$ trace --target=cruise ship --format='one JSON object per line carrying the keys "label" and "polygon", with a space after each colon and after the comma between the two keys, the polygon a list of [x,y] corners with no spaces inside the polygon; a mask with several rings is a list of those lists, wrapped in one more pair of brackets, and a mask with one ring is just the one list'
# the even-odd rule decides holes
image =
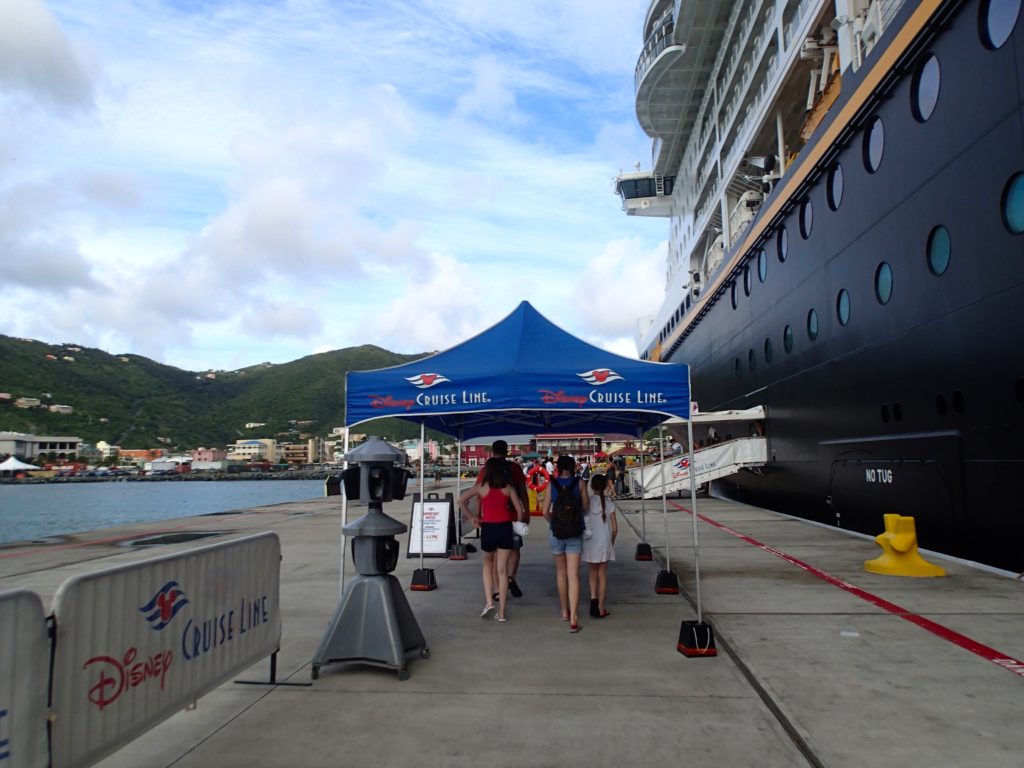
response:
{"label": "cruise ship", "polygon": [[715,482],[718,494],[872,536],[882,532],[885,512],[914,516],[921,547],[1016,572],[1024,571],[1024,37],[1020,0],[653,0],[647,10],[635,76],[636,118],[652,140],[651,169],[620,173],[614,184],[627,215],[665,217],[670,225],[664,302],[657,314],[637,320],[637,344],[641,358],[690,364],[693,397],[703,411],[765,407],[768,443],[767,463]]}

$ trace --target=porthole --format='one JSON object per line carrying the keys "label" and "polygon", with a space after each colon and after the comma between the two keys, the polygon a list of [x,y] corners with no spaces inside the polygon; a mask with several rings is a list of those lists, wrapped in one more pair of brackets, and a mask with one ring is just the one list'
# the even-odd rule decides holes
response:
{"label": "porthole", "polygon": [[963,413],[965,409],[965,399],[963,394],[960,390],[953,391],[952,400],[952,409],[958,413]]}
{"label": "porthole", "polygon": [[787,324],[784,329],[783,334],[783,341],[784,349],[787,354],[792,352],[794,341],[794,334],[791,326]]}
{"label": "porthole", "polygon": [[1021,9],[1021,0],[982,0],[980,7],[979,23],[982,42],[989,49],[996,50],[1006,43],[1013,31]]}
{"label": "porthole", "polygon": [[803,239],[809,239],[813,226],[813,208],[810,198],[803,200],[800,209],[800,232]]}
{"label": "porthole", "polygon": [[845,326],[848,324],[850,317],[850,298],[847,289],[841,289],[837,295],[836,306],[836,312],[840,325]]}
{"label": "porthole", "polygon": [[731,303],[733,310],[737,309],[738,305],[738,299],[737,286],[734,280],[730,285],[731,295]]}
{"label": "porthole", "polygon": [[935,401],[935,406],[937,413],[941,415],[945,415],[947,411],[947,404],[945,396],[942,394],[938,394]]}
{"label": "porthole", "polygon": [[1002,196],[1002,215],[1004,224],[1012,234],[1021,234],[1024,230],[1024,173],[1016,173],[1007,183]]}
{"label": "porthole", "polygon": [[765,251],[763,248],[758,251],[758,257],[757,261],[758,265],[758,274],[760,282],[764,283],[766,279],[767,267],[768,258]]}
{"label": "porthole", "polygon": [[743,271],[743,287],[745,296],[749,297],[751,293],[751,274],[749,266],[744,266]]}
{"label": "porthole", "polygon": [[949,266],[951,255],[951,242],[948,230],[943,226],[939,225],[932,229],[927,244],[927,259],[928,267],[932,274],[939,276],[943,275]]}
{"label": "porthole", "polygon": [[748,369],[750,373],[754,373],[756,369],[756,358],[753,348],[748,351]]}
{"label": "porthole", "polygon": [[827,201],[829,208],[833,211],[838,211],[842,200],[844,189],[844,173],[841,165],[837,162],[832,167],[829,173],[827,188]]}
{"label": "porthole", "polygon": [[807,333],[810,340],[813,341],[818,337],[818,317],[815,309],[811,309],[807,316]]}
{"label": "porthole", "polygon": [[875,291],[876,297],[879,303],[884,305],[888,303],[892,294],[893,284],[892,269],[888,263],[882,261],[876,270],[875,277]]}
{"label": "porthole", "polygon": [[783,263],[786,259],[788,254],[788,235],[785,226],[780,226],[777,236],[777,252],[779,261]]}
{"label": "porthole", "polygon": [[737,356],[734,361],[734,373],[737,378],[742,378],[742,372],[741,361]]}
{"label": "porthole", "polygon": [[866,170],[870,173],[875,173],[880,166],[884,152],[884,127],[880,118],[876,116],[869,123],[864,133],[863,144],[863,160]]}
{"label": "porthole", "polygon": [[766,338],[764,344],[764,355],[766,363],[771,363],[773,359],[773,349],[772,344],[770,338]]}
{"label": "porthole", "polygon": [[941,76],[938,60],[933,53],[919,65],[914,75],[911,91],[911,102],[912,112],[916,120],[923,123],[931,117],[938,100]]}

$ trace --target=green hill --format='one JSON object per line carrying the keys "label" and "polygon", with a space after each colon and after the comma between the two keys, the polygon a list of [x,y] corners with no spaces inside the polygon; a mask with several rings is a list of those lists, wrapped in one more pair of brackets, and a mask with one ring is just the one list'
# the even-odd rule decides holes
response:
{"label": "green hill", "polygon": [[[370,345],[316,354],[281,365],[264,364],[234,371],[186,371],[136,355],[116,355],[75,344],[57,345],[0,335],[0,391],[11,395],[10,400],[0,400],[0,430],[77,436],[90,443],[102,440],[128,448],[149,448],[164,444],[182,449],[227,445],[242,437],[270,437],[283,433],[326,436],[332,428],[342,425],[345,372],[387,367],[418,359],[424,355],[401,355]],[[417,426],[385,419],[366,431],[393,439],[418,436]],[[13,406],[15,398],[38,398],[41,406],[24,409]],[[73,406],[72,414],[52,413],[47,406],[59,404]],[[264,422],[265,426],[246,430],[245,423]]]}

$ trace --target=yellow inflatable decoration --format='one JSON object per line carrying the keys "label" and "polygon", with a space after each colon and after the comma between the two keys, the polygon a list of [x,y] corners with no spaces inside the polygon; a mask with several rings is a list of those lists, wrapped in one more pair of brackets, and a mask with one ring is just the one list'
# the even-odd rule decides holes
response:
{"label": "yellow inflatable decoration", "polygon": [[883,549],[883,554],[872,560],[865,561],[864,566],[866,571],[878,574],[922,577],[945,576],[945,571],[940,567],[927,562],[919,555],[914,518],[897,514],[884,514],[885,532],[877,536],[875,540]]}

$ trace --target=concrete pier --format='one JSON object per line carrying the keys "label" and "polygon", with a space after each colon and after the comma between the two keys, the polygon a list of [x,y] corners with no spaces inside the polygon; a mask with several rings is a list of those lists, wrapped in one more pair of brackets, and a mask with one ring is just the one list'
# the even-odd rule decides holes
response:
{"label": "concrete pier", "polygon": [[[1024,658],[1024,584],[1012,577],[929,555],[950,574],[945,578],[912,579],[868,574],[862,564],[880,551],[875,542],[740,504],[700,498],[700,545],[704,618],[715,627],[718,657],[687,659],[675,650],[681,619],[692,619],[693,572],[689,501],[673,501],[667,514],[671,563],[685,594],[656,595],[653,582],[667,550],[660,502],[646,514],[655,563],[633,560],[640,522],[635,502],[623,502],[616,562],[609,565],[609,618],[588,617],[585,569],[582,577],[581,632],[573,636],[560,618],[544,522],[534,518],[518,578],[525,597],[510,600],[507,624],[482,619],[481,554],[463,561],[429,558],[439,589],[406,594],[431,650],[431,658],[411,663],[409,681],[399,682],[394,672],[369,666],[326,667],[311,687],[224,685],[101,763],[105,768],[267,766],[508,766],[688,765],[837,767],[928,765],[1020,768],[1024,753],[1024,728],[1020,727],[1024,677],[1013,665]],[[335,497],[69,536],[66,540],[0,546],[0,588],[33,588],[48,605],[58,586],[71,575],[216,541],[219,537],[138,549],[123,543],[150,535],[216,531],[226,537],[273,529],[281,538],[283,634],[277,679],[310,683],[310,661],[339,597],[340,498]],[[405,559],[405,541],[396,576],[407,588],[420,558]],[[386,504],[387,514],[409,523],[410,501]],[[267,680],[270,664],[265,659],[239,678]],[[957,641],[963,638],[1001,654],[1001,663]]]}

